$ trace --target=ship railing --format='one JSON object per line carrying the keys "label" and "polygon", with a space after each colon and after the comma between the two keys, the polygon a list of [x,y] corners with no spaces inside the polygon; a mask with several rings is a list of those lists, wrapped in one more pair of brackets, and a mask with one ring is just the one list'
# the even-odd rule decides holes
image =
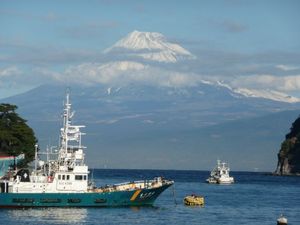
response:
{"label": "ship railing", "polygon": [[122,191],[129,190],[127,191],[135,190],[144,189],[156,188],[160,187],[165,184],[172,184],[175,182],[173,181],[164,179],[159,177],[160,178],[155,178],[151,180],[144,180],[128,182],[121,183],[113,185],[108,185],[101,187],[96,187],[89,189],[89,191],[94,192],[109,192]]}
{"label": "ship railing", "polygon": [[124,187],[128,186],[129,188],[127,189],[134,189],[147,188],[151,188],[156,186],[158,187],[165,183],[168,183],[168,181],[161,177],[158,177],[151,180],[143,180],[127,182],[116,184],[112,186],[119,188],[117,187]]}
{"label": "ship railing", "polygon": [[30,176],[30,178],[31,182],[36,183],[47,183],[48,181],[48,180],[47,176],[43,176],[33,175],[34,176]]}

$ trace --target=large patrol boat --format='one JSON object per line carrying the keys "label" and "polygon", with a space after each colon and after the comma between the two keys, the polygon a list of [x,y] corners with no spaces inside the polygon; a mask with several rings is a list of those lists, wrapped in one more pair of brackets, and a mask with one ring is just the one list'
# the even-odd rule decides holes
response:
{"label": "large patrol boat", "polygon": [[40,153],[38,153],[38,145],[35,146],[35,154],[34,169],[30,173],[28,169],[23,169],[7,173],[0,181],[0,207],[94,207],[117,206],[133,206],[152,205],[157,197],[166,189],[174,183],[174,181],[158,177],[151,180],[146,180],[129,182],[101,187],[96,187],[90,179],[88,166],[85,163],[85,148],[80,141],[83,134],[80,130],[86,126],[72,125],[72,118],[74,114],[71,110],[71,105],[69,99],[69,95],[67,92],[63,115],[63,126],[60,131],[60,144],[56,151],[48,150],[44,153],[46,156],[46,161],[38,160]]}
{"label": "large patrol boat", "polygon": [[220,160],[217,160],[217,166],[211,171],[210,176],[206,181],[211,184],[233,184],[234,182],[234,178],[229,175],[230,168],[229,167],[225,162],[221,162]]}

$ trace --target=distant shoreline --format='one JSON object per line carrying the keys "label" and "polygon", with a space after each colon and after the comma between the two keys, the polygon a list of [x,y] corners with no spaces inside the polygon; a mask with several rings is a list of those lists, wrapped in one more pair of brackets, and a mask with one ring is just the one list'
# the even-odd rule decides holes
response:
{"label": "distant shoreline", "polygon": [[290,176],[288,177],[293,176],[300,176],[300,173],[290,174],[279,174],[272,172],[274,173],[270,173],[271,176]]}
{"label": "distant shoreline", "polygon": [[[187,171],[196,172],[206,172],[210,173],[212,171],[208,170],[204,170],[186,169],[152,169],[148,169],[140,168],[142,169],[137,168],[133,169],[133,168],[99,168],[90,168],[90,170],[121,170],[138,171],[172,171],[177,172],[175,171],[184,172],[189,172]],[[230,172],[235,173],[257,173],[261,174],[272,175],[272,172],[260,171],[234,171],[236,170]]]}

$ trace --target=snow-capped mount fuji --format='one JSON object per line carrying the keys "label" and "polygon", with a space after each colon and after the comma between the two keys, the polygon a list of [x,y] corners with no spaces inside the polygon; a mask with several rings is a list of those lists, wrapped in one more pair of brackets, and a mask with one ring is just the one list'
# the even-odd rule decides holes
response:
{"label": "snow-capped mount fuji", "polygon": [[165,36],[160,33],[156,32],[147,32],[133,31],[126,36],[122,39],[118,41],[111,47],[103,51],[106,54],[112,54],[117,53],[140,58],[156,62],[174,63],[180,60],[191,59],[197,58],[187,50],[175,43],[168,42]]}
{"label": "snow-capped mount fuji", "polygon": [[[103,53],[109,55],[116,60],[103,65],[89,64],[87,71],[92,73],[91,80],[95,78],[94,74],[98,74],[97,78],[107,84],[110,82],[115,83],[116,79],[120,83],[132,83],[149,84],[161,86],[177,86],[177,88],[187,87],[202,84],[201,74],[195,76],[193,73],[179,72],[176,69],[176,63],[182,60],[197,59],[194,55],[179,45],[175,43],[168,42],[166,37],[162,34],[157,32],[141,32],[135,30],[117,42],[111,47],[106,49]],[[228,84],[214,80],[207,80],[207,85],[221,86],[227,88],[233,97],[240,98],[260,98],[274,101],[290,103],[299,103],[300,99],[278,91],[277,90],[251,89],[243,87],[231,87],[229,82]],[[173,63],[168,67],[163,67],[167,63]],[[80,71],[80,73],[89,74],[84,71]],[[152,64],[157,61],[160,64]],[[78,74],[74,70],[72,74]]]}

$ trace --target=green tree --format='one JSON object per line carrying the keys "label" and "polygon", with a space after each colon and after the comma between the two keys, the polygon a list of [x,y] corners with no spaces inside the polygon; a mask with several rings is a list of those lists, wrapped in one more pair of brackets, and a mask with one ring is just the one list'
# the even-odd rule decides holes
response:
{"label": "green tree", "polygon": [[288,139],[296,136],[300,134],[300,115],[293,123],[291,129],[290,127],[290,132],[286,135],[286,139]]}
{"label": "green tree", "polygon": [[9,104],[0,104],[0,151],[7,154],[11,156],[16,156],[22,153],[26,154],[25,155],[25,159],[22,163],[26,164],[30,162],[34,159],[35,152],[35,148],[34,146],[37,140],[32,129],[27,125],[25,120],[19,116],[16,112],[17,106]]}
{"label": "green tree", "polygon": [[[277,174],[279,170],[280,172],[278,173],[287,174],[293,174],[300,173],[300,117],[298,117],[293,123],[288,134],[286,134],[286,138],[282,143],[281,148],[278,155],[278,161]],[[289,166],[284,169],[284,164],[287,160]],[[285,170],[287,171],[282,171]]]}

